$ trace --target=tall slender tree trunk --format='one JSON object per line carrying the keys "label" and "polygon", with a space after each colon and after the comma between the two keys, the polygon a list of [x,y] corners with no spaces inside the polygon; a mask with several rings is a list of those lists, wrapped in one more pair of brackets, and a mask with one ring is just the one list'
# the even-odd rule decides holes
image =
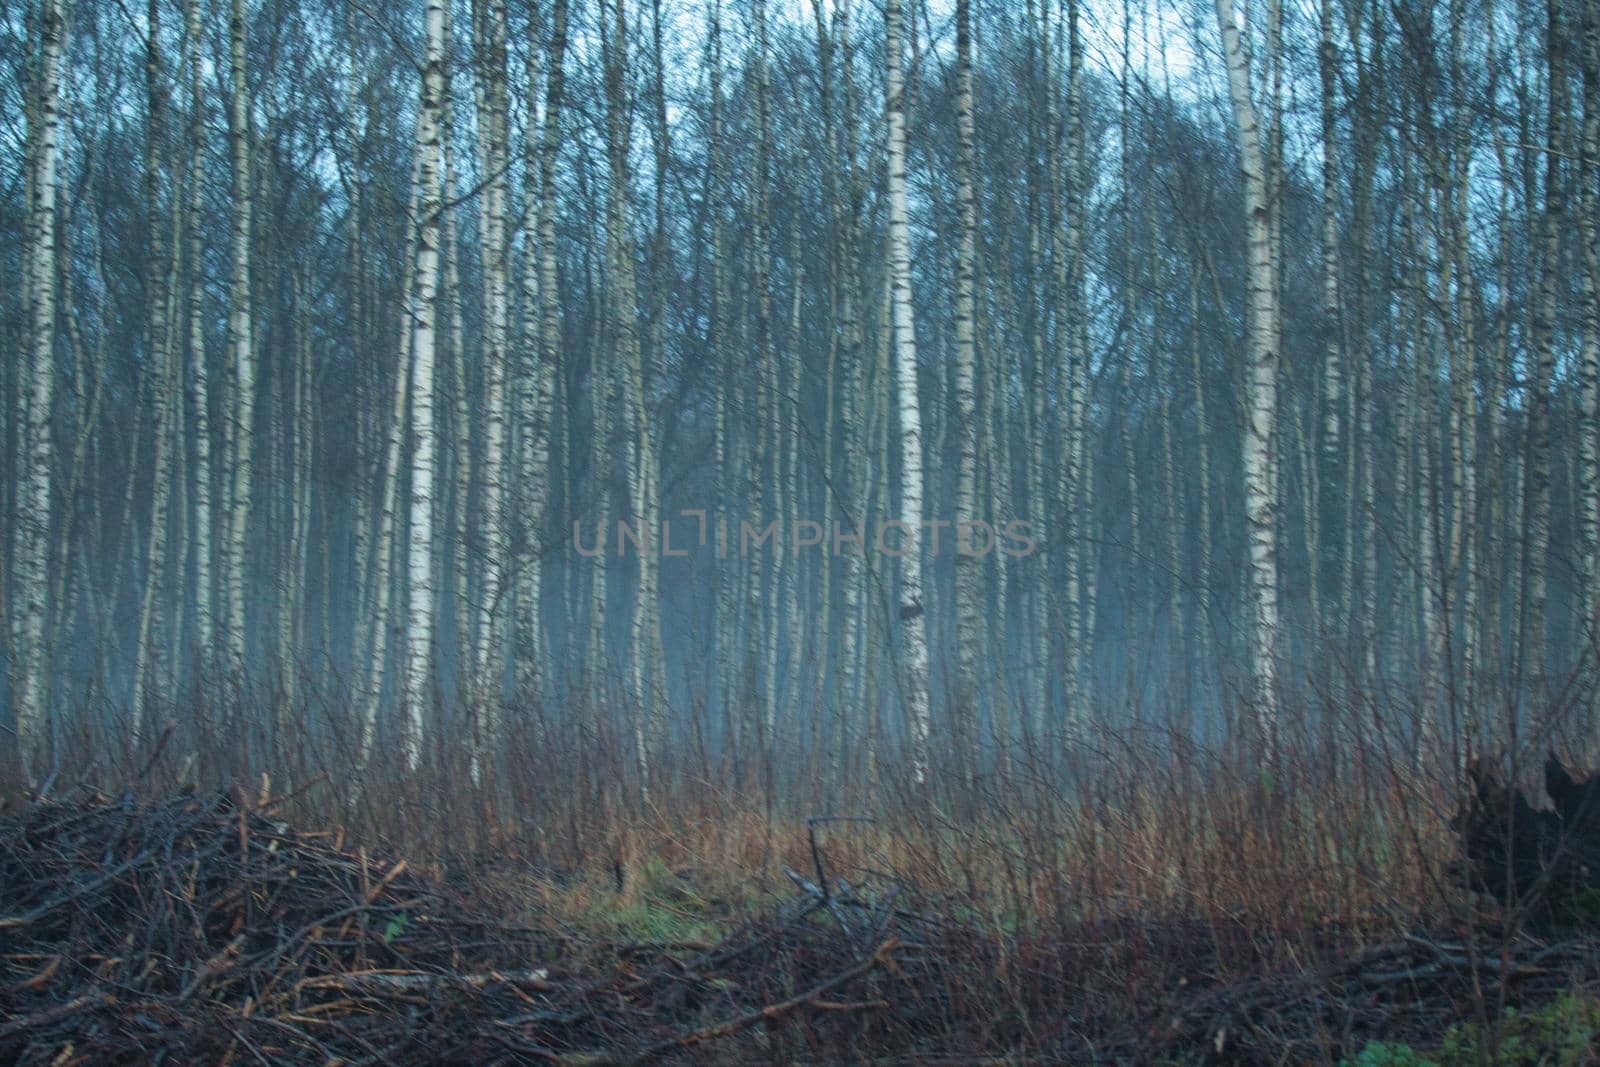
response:
{"label": "tall slender tree trunk", "polygon": [[1565,154],[1564,125],[1567,107],[1565,59],[1566,42],[1561,17],[1561,0],[1548,0],[1546,46],[1549,64],[1548,104],[1539,283],[1533,318],[1534,378],[1530,409],[1531,420],[1527,570],[1528,621],[1524,638],[1527,644],[1527,693],[1534,702],[1542,701],[1547,681],[1548,641],[1548,560],[1551,544],[1551,454],[1554,446],[1551,408],[1555,366],[1555,323],[1560,264],[1560,228],[1563,220],[1562,159]]}
{"label": "tall slender tree trunk", "polygon": [[900,0],[885,0],[886,100],[891,310],[900,443],[901,485],[899,515],[904,553],[899,558],[900,586],[897,623],[901,633],[901,695],[909,731],[913,780],[919,784],[926,780],[929,757],[928,654],[924,608],[921,527],[923,516],[922,420],[918,397],[918,372],[911,286],[911,247],[906,172],[906,115],[902,58],[902,16]]}
{"label": "tall slender tree trunk", "polygon": [[33,151],[33,196],[30,212],[28,258],[25,270],[28,279],[30,343],[26,420],[22,429],[26,459],[18,513],[17,561],[14,587],[21,595],[13,687],[19,769],[25,779],[36,747],[47,742],[45,715],[48,688],[46,647],[48,573],[54,458],[52,434],[57,262],[56,208],[61,150],[61,72],[67,24],[59,0],[42,0],[38,18],[37,127],[29,130]]}
{"label": "tall slender tree trunk", "polygon": [[[1009,517],[1011,476],[1010,471],[1010,346],[1005,344],[994,323],[996,316],[985,316],[992,330],[984,335],[991,339],[990,358],[979,362],[981,427],[980,454],[982,464],[984,517],[992,530]],[[1005,553],[993,549],[986,554],[984,564],[989,590],[988,617],[994,622],[986,636],[989,659],[988,680],[992,722],[1002,775],[1009,770],[1014,746],[1014,697],[1011,681],[1009,570]],[[1003,259],[996,261],[996,272],[1004,269]]]}
{"label": "tall slender tree trunk", "polygon": [[[1030,284],[1042,287],[1053,282],[1060,288],[1060,278],[1051,278],[1050,250],[1054,237],[1049,224],[1053,217],[1051,180],[1059,174],[1059,141],[1054,132],[1055,114],[1049,5],[1028,0],[1025,6],[1030,80],[1048,101],[1043,108],[1031,108],[1028,116],[1027,219],[1028,272]],[[1027,344],[1023,359],[1024,432],[1026,463],[1024,471],[1029,517],[1035,528],[1044,531],[1049,521],[1049,503],[1044,483],[1047,406],[1045,339],[1048,322],[1048,303],[1030,301],[1027,318]],[[1025,640],[1026,696],[1031,729],[1036,742],[1057,733],[1047,715],[1050,702],[1050,647],[1048,558],[1036,556],[1026,563],[1032,581],[1027,583]],[[1062,610],[1071,612],[1070,602]]]}
{"label": "tall slender tree trunk", "polygon": [[406,257],[399,312],[398,350],[388,418],[385,424],[384,448],[374,535],[370,584],[371,601],[357,647],[364,660],[358,667],[364,677],[362,714],[358,744],[358,773],[366,767],[382,702],[383,683],[390,661],[391,632],[400,633],[391,614],[391,599],[395,588],[394,563],[401,463],[410,406],[410,366],[415,333],[412,314],[420,262],[421,214],[424,192],[426,147],[420,137],[413,151],[411,190],[406,216]]}
{"label": "tall slender tree trunk", "polygon": [[[1117,394],[1115,421],[1124,504],[1119,521],[1125,517],[1128,526],[1121,552],[1121,598],[1125,632],[1132,605],[1142,603],[1145,587],[1141,565],[1144,559],[1142,508],[1143,491],[1140,483],[1138,458],[1133,439],[1136,416],[1132,384],[1132,345],[1116,360]],[[1124,239],[1124,264],[1120,280],[1120,299],[1131,337],[1137,337],[1142,319],[1142,288],[1147,282],[1138,276],[1138,235],[1134,227],[1130,166],[1130,83],[1132,78],[1131,41],[1134,34],[1131,3],[1122,4],[1121,48],[1118,97],[1119,219]],[[1123,657],[1126,676],[1124,694],[1129,706],[1141,705],[1135,657]]]}
{"label": "tall slender tree trunk", "polygon": [[146,77],[147,117],[145,172],[145,201],[150,245],[146,267],[145,296],[148,313],[145,353],[154,382],[151,394],[154,443],[150,525],[136,643],[132,699],[132,731],[135,742],[143,736],[146,700],[155,644],[159,641],[165,597],[173,460],[173,421],[178,405],[168,322],[170,294],[175,285],[176,241],[170,265],[163,235],[159,173],[165,161],[164,130],[164,87],[160,59],[160,4],[153,0],[147,6]]}
{"label": "tall slender tree trunk", "polygon": [[[650,257],[649,344],[641,363],[636,403],[640,428],[640,445],[649,479],[643,488],[643,521],[649,538],[661,538],[665,530],[660,517],[661,468],[668,443],[666,436],[654,437],[648,410],[649,368],[663,368],[669,363],[667,299],[674,274],[667,211],[667,192],[672,163],[672,132],[668,117],[662,0],[651,0],[652,71],[654,75],[652,121],[654,230]],[[649,571],[641,571],[641,593],[644,634],[644,684],[650,709],[646,718],[647,745],[658,752],[665,741],[668,713],[664,653],[661,632],[661,560],[665,544],[652,540],[644,557]]]}
{"label": "tall slender tree trunk", "polygon": [[[842,92],[840,127],[843,198],[841,269],[844,275],[840,305],[841,346],[845,365],[841,387],[840,447],[842,498],[850,513],[843,517],[846,531],[851,526],[858,537],[865,537],[869,479],[864,460],[871,436],[861,424],[870,412],[863,317],[866,301],[862,264],[861,207],[864,196],[865,170],[859,163],[857,127],[858,100],[850,26],[851,0],[838,0],[834,14]],[[845,748],[853,728],[851,711],[863,705],[863,654],[867,571],[863,544],[857,543],[841,550],[842,627],[836,737],[839,748],[834,765],[841,778],[848,770]]]}
{"label": "tall slender tree trunk", "polygon": [[1277,270],[1273,255],[1271,185],[1251,83],[1249,62],[1235,18],[1233,0],[1216,0],[1216,12],[1223,44],[1245,187],[1244,200],[1249,278],[1248,357],[1244,475],[1249,551],[1249,584],[1252,613],[1251,662],[1261,737],[1270,747],[1276,743],[1278,632],[1277,498],[1272,459],[1275,438],[1280,331],[1277,302]]}
{"label": "tall slender tree trunk", "polygon": [[539,577],[535,542],[539,533],[537,515],[542,515],[548,494],[542,469],[536,478],[535,450],[542,445],[543,454],[537,467],[548,467],[548,413],[553,397],[541,393],[539,335],[542,305],[539,287],[539,188],[541,55],[540,24],[537,2],[528,5],[524,80],[528,111],[524,129],[523,171],[524,211],[520,252],[520,316],[517,323],[516,348],[511,366],[515,387],[512,419],[515,445],[508,535],[515,553],[514,566],[515,583],[511,600],[512,617],[510,621],[512,681],[520,697],[531,696],[542,674],[537,665],[542,629],[537,608]]}
{"label": "tall slender tree trunk", "polygon": [[506,89],[506,14],[504,0],[480,0],[474,13],[475,49],[478,55],[480,170],[483,176],[480,229],[485,292],[484,407],[483,471],[480,515],[484,547],[479,595],[477,643],[469,689],[474,712],[472,770],[476,778],[484,753],[492,750],[498,740],[503,622],[506,614],[502,602],[510,563],[506,508],[507,490],[505,476],[508,449],[507,382],[509,327],[508,245],[506,215],[509,192],[508,163],[508,101]]}
{"label": "tall slender tree trunk", "polygon": [[[1333,520],[1339,511],[1341,455],[1341,417],[1344,400],[1344,380],[1339,257],[1338,198],[1339,146],[1337,124],[1337,88],[1339,59],[1333,33],[1333,0],[1320,0],[1318,66],[1321,86],[1320,109],[1322,149],[1321,186],[1322,235],[1321,260],[1321,328],[1323,349],[1322,404],[1319,492],[1316,506],[1320,544],[1312,546],[1313,589],[1332,587],[1332,596],[1321,596],[1328,615],[1312,620],[1316,634],[1330,636],[1337,631],[1331,620],[1341,617],[1340,598],[1348,594],[1330,581],[1338,576],[1340,534]],[[1346,480],[1354,473],[1346,470]]]}
{"label": "tall slender tree trunk", "polygon": [[[626,473],[630,513],[638,538],[637,554],[638,576],[630,621],[629,666],[635,754],[642,784],[647,788],[653,768],[653,738],[659,733],[660,671],[659,594],[655,539],[660,526],[656,503],[656,455],[652,441],[637,316],[637,292],[629,208],[631,182],[629,113],[625,96],[628,33],[625,0],[607,0],[614,3],[605,44],[606,127],[609,174],[606,226],[606,255],[611,288],[611,338],[614,362],[622,375],[624,394],[624,423],[631,431],[625,440],[630,460]],[[618,552],[624,551],[619,527]]]}
{"label": "tall slender tree trunk", "polygon": [[1207,394],[1199,318],[1200,307],[1198,270],[1191,270],[1188,287],[1188,301],[1190,340],[1190,361],[1194,383],[1194,417],[1198,471],[1198,520],[1196,574],[1199,590],[1193,609],[1195,620],[1189,643],[1193,646],[1209,611],[1216,584],[1213,563],[1211,452],[1211,425],[1207,409]]}
{"label": "tall slender tree trunk", "polygon": [[[835,47],[822,0],[810,0],[818,64],[818,108],[826,154],[822,177],[823,199],[826,210],[824,253],[827,267],[822,300],[826,324],[825,367],[822,395],[821,447],[820,466],[823,484],[811,512],[823,525],[823,538],[828,538],[843,509],[838,507],[842,486],[840,458],[836,446],[839,433],[841,360],[843,343],[841,315],[844,212],[842,192],[845,170],[835,97]],[[819,624],[806,628],[806,656],[817,700],[811,710],[812,734],[820,753],[829,744],[835,754],[843,743],[838,714],[837,610],[835,606],[838,573],[829,542],[819,559],[813,588],[814,608]]]}
{"label": "tall slender tree trunk", "polygon": [[314,425],[317,421],[312,384],[314,343],[309,313],[312,303],[306,272],[302,269],[291,270],[290,286],[293,302],[288,388],[283,392],[288,408],[283,421],[288,441],[284,478],[288,498],[286,512],[286,563],[283,576],[283,601],[279,616],[279,668],[282,673],[282,692],[274,710],[280,748],[289,741],[290,715],[296,712],[301,671],[309,665],[306,620],[309,614],[309,535],[312,509]]}
{"label": "tall slender tree trunk", "polygon": [[[1463,109],[1457,108],[1454,135],[1454,168],[1447,194],[1448,252],[1454,279],[1454,294],[1442,294],[1441,304],[1455,313],[1449,347],[1452,394],[1451,435],[1451,494],[1453,510],[1447,576],[1456,576],[1459,624],[1452,627],[1458,637],[1461,669],[1458,690],[1465,694],[1464,723],[1468,741],[1457,753],[1458,762],[1468,757],[1484,733],[1478,699],[1479,617],[1478,530],[1478,360],[1476,288],[1472,266],[1470,229],[1471,131]],[[1464,72],[1463,17],[1451,18],[1451,76],[1459,82]]]}
{"label": "tall slender tree trunk", "polygon": [[407,766],[416,769],[422,753],[423,717],[432,699],[435,595],[433,527],[437,443],[434,423],[435,325],[440,247],[440,217],[443,207],[441,136],[446,70],[443,0],[427,0],[425,15],[427,54],[418,124],[418,145],[421,156],[421,193],[415,288],[409,311],[411,342],[410,392],[412,442],[405,680],[403,702],[403,747]]}
{"label": "tall slender tree trunk", "polygon": [[955,418],[959,444],[956,520],[957,526],[956,573],[958,685],[955,698],[956,740],[964,760],[975,761],[976,682],[982,620],[981,560],[962,551],[962,540],[976,535],[978,483],[976,369],[976,271],[978,220],[976,191],[971,8],[970,0],[956,0],[957,69],[956,121],[958,136],[957,186],[960,227],[957,267],[955,342],[956,351]]}
{"label": "tall slender tree trunk", "polygon": [[[772,247],[769,200],[771,149],[767,14],[765,0],[752,0],[750,11],[755,37],[751,66],[755,92],[756,134],[751,182],[752,222],[750,238],[755,311],[756,357],[759,390],[752,451],[761,464],[762,518],[780,521],[783,498],[780,413],[782,403],[772,321]],[[764,754],[770,770],[778,718],[778,660],[780,607],[779,580],[783,562],[781,539],[766,557],[757,557],[752,610],[760,628],[759,693]]]}
{"label": "tall slender tree trunk", "polygon": [[232,0],[229,28],[231,75],[229,137],[232,165],[232,222],[228,333],[233,389],[231,416],[231,484],[228,561],[229,565],[227,638],[232,685],[244,686],[247,668],[246,606],[249,575],[248,547],[253,469],[252,459],[256,360],[254,354],[251,261],[252,196],[249,98],[246,83],[245,0]]}
{"label": "tall slender tree trunk", "polygon": [[[1581,520],[1582,572],[1587,584],[1585,604],[1588,630],[1579,635],[1593,646],[1600,638],[1594,631],[1600,621],[1600,0],[1585,0],[1582,23],[1583,115],[1581,151],[1580,195],[1584,309],[1580,377],[1580,440],[1578,486]],[[1600,745],[1600,724],[1590,742]]]}
{"label": "tall slender tree trunk", "polygon": [[198,668],[203,679],[215,650],[214,585],[212,562],[213,519],[209,372],[205,344],[203,207],[206,97],[201,49],[201,0],[185,0],[185,29],[188,45],[188,71],[190,80],[189,189],[187,232],[188,242],[188,395],[194,442],[193,497],[194,612],[198,646]]}
{"label": "tall slender tree trunk", "polygon": [[[440,318],[444,326],[439,335],[449,353],[451,396],[449,446],[449,532],[445,539],[451,575],[446,625],[453,636],[458,693],[477,694],[477,613],[474,609],[471,522],[473,434],[472,417],[474,406],[466,357],[464,296],[461,275],[462,248],[454,210],[445,209],[441,218],[441,262]],[[454,100],[447,90],[441,136],[445,198],[452,202],[457,196],[455,137],[457,127]],[[453,39],[451,13],[446,6],[445,29],[447,43]],[[473,760],[477,757],[476,723],[472,723]]]}
{"label": "tall slender tree trunk", "polygon": [[728,516],[736,491],[732,367],[729,341],[732,304],[728,285],[727,246],[724,198],[728,195],[723,137],[722,53],[722,9],[720,0],[711,0],[707,45],[709,112],[707,152],[706,204],[710,220],[710,310],[707,328],[708,356],[714,369],[713,484],[717,510],[706,518],[719,532],[711,535],[715,570],[713,633],[715,656],[712,675],[722,714],[722,743],[725,751],[737,754],[741,722],[735,690],[738,673],[735,657],[740,642],[737,630],[737,570],[723,546]]}
{"label": "tall slender tree trunk", "polygon": [[1084,683],[1085,662],[1093,657],[1095,629],[1094,593],[1086,564],[1094,551],[1091,539],[1094,494],[1090,474],[1088,440],[1090,425],[1089,394],[1087,276],[1085,249],[1085,217],[1087,205],[1083,86],[1083,49],[1078,0],[1068,0],[1066,219],[1065,223],[1066,313],[1062,325],[1066,350],[1065,368],[1067,397],[1065,459],[1062,463],[1066,575],[1064,584],[1066,657],[1063,669],[1067,740],[1080,742],[1088,720]]}
{"label": "tall slender tree trunk", "polygon": [[[385,426],[376,362],[372,357],[372,302],[364,269],[366,199],[361,181],[350,182],[346,233],[352,332],[351,351],[364,370],[356,382],[355,395],[360,407],[353,429],[354,456],[362,468],[373,458],[381,429]],[[369,478],[354,503],[351,574],[345,590],[347,602],[361,607],[346,613],[353,715],[346,726],[354,726],[359,739],[365,716],[361,709],[370,661],[365,658],[374,621],[366,607],[372,586],[373,536],[376,508]],[[361,173],[366,116],[359,107],[358,79],[361,68],[361,45],[356,29],[354,8],[346,7],[343,27],[345,42],[345,109],[350,124],[341,143],[342,158],[352,170]],[[414,145],[411,196],[416,188]],[[409,202],[405,219],[411,219]],[[409,273],[407,262],[402,273]]]}
{"label": "tall slender tree trunk", "polygon": [[[537,350],[529,353],[535,362],[532,410],[527,414],[524,431],[528,440],[529,513],[525,518],[527,525],[523,632],[524,636],[520,679],[525,688],[537,694],[545,668],[541,604],[543,593],[543,535],[550,498],[551,468],[551,425],[556,417],[555,396],[558,378],[562,375],[561,327],[555,221],[557,188],[555,170],[561,146],[561,115],[564,87],[564,60],[567,41],[567,0],[552,0],[551,35],[542,128],[537,139],[537,158],[528,160],[530,167],[537,166],[536,240],[530,235],[528,244],[536,249],[536,262],[526,263],[525,269],[534,271],[537,307],[528,309],[530,317],[537,313]],[[537,68],[530,59],[529,86],[530,99],[536,94]],[[530,16],[530,55],[537,55],[536,24]]]}
{"label": "tall slender tree trunk", "polygon": [[1369,53],[1363,49],[1360,16],[1351,18],[1347,29],[1357,80],[1359,104],[1353,118],[1352,239],[1357,270],[1350,292],[1353,342],[1346,354],[1350,367],[1346,409],[1346,504],[1344,516],[1344,585],[1348,635],[1352,635],[1366,681],[1375,681],[1378,669],[1378,574],[1376,506],[1376,441],[1373,434],[1374,412],[1372,325],[1367,321],[1374,303],[1369,279],[1374,275],[1372,230],[1374,185],[1380,120],[1369,102],[1369,83],[1380,83],[1383,57],[1381,35],[1376,37]]}

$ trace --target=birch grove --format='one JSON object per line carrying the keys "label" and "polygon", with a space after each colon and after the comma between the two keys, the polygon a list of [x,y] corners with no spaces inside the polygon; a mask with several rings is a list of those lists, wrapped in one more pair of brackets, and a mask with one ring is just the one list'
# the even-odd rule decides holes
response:
{"label": "birch grove", "polygon": [[526,752],[616,770],[591,800],[656,797],[687,777],[778,797],[803,773],[830,784],[841,805],[901,781],[977,791],[1023,766],[1068,773],[1110,736],[1161,736],[1166,747],[1248,741],[1267,762],[1282,743],[1323,731],[1439,768],[1533,735],[1576,751],[1594,747],[1600,565],[1600,3],[1408,5],[1040,0],[1014,5],[742,0],[423,0],[386,9],[262,0],[32,1],[0,15],[9,124],[0,136],[1,340],[5,774],[26,786],[111,751],[132,767],[161,747],[217,778],[264,770],[301,782],[348,764],[356,781],[446,768],[488,803],[530,804]]}

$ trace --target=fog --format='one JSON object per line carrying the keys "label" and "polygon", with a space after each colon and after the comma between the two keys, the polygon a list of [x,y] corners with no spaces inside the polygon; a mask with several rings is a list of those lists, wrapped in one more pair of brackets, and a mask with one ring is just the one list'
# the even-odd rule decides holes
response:
{"label": "fog", "polygon": [[1596,254],[1600,77],[1577,13],[1498,4],[1370,11],[1361,3],[1219,15],[1211,6],[1000,4],[967,7],[657,0],[376,6],[204,0],[125,5],[47,0],[8,11],[0,40],[0,270],[7,635],[2,735],[28,781],[94,753],[171,751],[222,777],[309,747],[327,772],[359,774],[378,751],[413,769],[430,753],[464,748],[474,777],[507,759],[509,736],[611,766],[642,791],[680,775],[833,783],[942,768],[987,775],[1021,755],[1057,767],[1131,737],[1160,749],[1323,732],[1459,759],[1522,733],[1585,748],[1595,742],[1590,681],[1600,589],[1600,258]]}

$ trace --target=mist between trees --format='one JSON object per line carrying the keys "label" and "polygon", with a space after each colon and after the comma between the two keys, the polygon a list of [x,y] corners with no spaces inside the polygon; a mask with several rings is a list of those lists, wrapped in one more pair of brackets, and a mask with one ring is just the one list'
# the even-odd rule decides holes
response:
{"label": "mist between trees", "polygon": [[[194,751],[218,774],[289,746],[325,743],[356,781],[380,747],[410,770],[439,747],[464,746],[474,778],[504,757],[503,737],[622,738],[617,766],[642,793],[696,762],[773,776],[776,754],[804,751],[822,781],[1005,768],[1020,749],[1070,762],[1093,732],[1162,728],[1163,747],[1235,739],[1272,750],[1290,726],[1451,764],[1512,736],[1591,749],[1600,534],[1600,1],[1160,5],[1149,0],[883,0],[418,0],[408,6],[278,0],[28,0],[3,15],[0,360],[4,447],[5,738],[13,777],[41,780],[75,751]],[[585,552],[601,530],[659,531],[692,511],[820,531],[818,551],[723,551],[690,519],[680,552]],[[998,531],[999,552],[933,551],[927,522]],[[885,527],[907,536],[903,553],[870,550]],[[868,551],[827,551],[841,531]]]}

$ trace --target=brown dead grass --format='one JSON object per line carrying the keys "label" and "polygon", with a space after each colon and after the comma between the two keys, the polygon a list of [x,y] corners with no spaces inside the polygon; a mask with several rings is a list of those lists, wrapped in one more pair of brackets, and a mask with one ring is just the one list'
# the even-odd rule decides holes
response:
{"label": "brown dead grass", "polygon": [[[1236,923],[1289,930],[1330,922],[1360,927],[1400,927],[1451,899],[1445,870],[1456,846],[1447,826],[1456,793],[1452,774],[1394,759],[1380,744],[1352,748],[1349,733],[1287,736],[1269,774],[1258,754],[1236,745],[1208,749],[1169,738],[1139,742],[1107,733],[1068,759],[1023,752],[1005,770],[988,766],[977,779],[938,769],[928,783],[913,785],[890,763],[871,784],[847,761],[844,780],[802,769],[830,763],[805,752],[709,761],[696,750],[661,755],[666,773],[641,790],[623,737],[601,728],[525,731],[508,738],[501,762],[475,784],[467,773],[462,746],[435,748],[415,772],[397,766],[392,747],[380,750],[361,789],[350,771],[350,746],[330,713],[306,713],[288,748],[226,731],[226,724],[264,717],[171,709],[173,726],[148,747],[107,756],[115,730],[64,751],[57,792],[82,784],[112,792],[129,786],[156,794],[187,786],[292,795],[282,810],[301,825],[337,827],[351,839],[384,845],[450,877],[495,880],[497,890],[572,925],[692,931],[696,938],[792,889],[786,867],[814,881],[819,860],[828,880],[902,882],[965,919],[1012,932],[1137,917]],[[789,769],[771,779],[754,772],[764,766]]]}

